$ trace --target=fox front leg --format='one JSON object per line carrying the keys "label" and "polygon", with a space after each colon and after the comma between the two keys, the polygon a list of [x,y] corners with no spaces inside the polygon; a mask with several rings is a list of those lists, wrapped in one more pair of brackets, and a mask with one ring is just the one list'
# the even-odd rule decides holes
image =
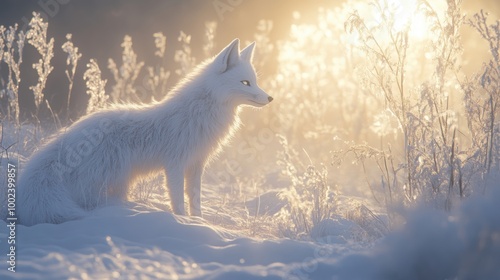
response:
{"label": "fox front leg", "polygon": [[168,188],[171,201],[172,210],[175,214],[180,215],[185,215],[184,200],[184,181],[183,170],[176,166],[174,167],[167,167],[165,171],[167,178],[167,188]]}
{"label": "fox front leg", "polygon": [[203,164],[194,164],[196,165],[187,169],[185,174],[186,178],[186,190],[188,195],[190,208],[190,215],[195,216],[201,216],[201,179],[203,171]]}

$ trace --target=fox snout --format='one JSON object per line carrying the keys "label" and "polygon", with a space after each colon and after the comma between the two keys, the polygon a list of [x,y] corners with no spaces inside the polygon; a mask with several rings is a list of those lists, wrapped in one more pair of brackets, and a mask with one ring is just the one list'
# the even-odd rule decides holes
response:
{"label": "fox snout", "polygon": [[[268,104],[274,100],[274,98],[270,96],[266,93],[264,92],[265,95],[258,98],[262,101],[256,102],[258,104],[253,104],[253,106],[260,107],[264,106]],[[266,101],[267,98],[267,103]]]}
{"label": "fox snout", "polygon": [[265,106],[275,99],[274,98],[270,96],[259,88],[258,92],[254,94],[246,94],[244,100],[241,101],[241,104],[249,105],[253,107],[261,107]]}

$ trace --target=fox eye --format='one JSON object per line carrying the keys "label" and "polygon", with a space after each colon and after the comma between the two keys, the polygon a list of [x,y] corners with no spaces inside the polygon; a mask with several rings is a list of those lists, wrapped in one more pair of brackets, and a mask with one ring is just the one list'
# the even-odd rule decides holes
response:
{"label": "fox eye", "polygon": [[240,82],[246,86],[250,86],[250,82],[247,80],[243,80]]}

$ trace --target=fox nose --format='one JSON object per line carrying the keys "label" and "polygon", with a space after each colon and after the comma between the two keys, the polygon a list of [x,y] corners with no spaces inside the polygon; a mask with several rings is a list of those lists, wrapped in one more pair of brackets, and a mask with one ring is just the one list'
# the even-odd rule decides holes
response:
{"label": "fox nose", "polygon": [[273,97],[269,96],[268,98],[269,102],[273,101]]}

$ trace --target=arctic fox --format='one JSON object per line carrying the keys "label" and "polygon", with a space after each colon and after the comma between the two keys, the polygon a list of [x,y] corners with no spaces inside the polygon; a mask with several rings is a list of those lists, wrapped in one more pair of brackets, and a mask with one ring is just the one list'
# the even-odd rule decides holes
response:
{"label": "arctic fox", "polygon": [[217,55],[201,64],[166,95],[162,101],[153,104],[119,106],[86,116],[56,136],[32,156],[21,173],[18,184],[18,218],[20,223],[28,226],[40,223],[60,223],[85,216],[86,211],[104,204],[108,198],[126,199],[129,186],[139,174],[164,169],[174,214],[185,215],[184,200],[184,187],[189,198],[190,214],[201,216],[200,194],[202,173],[205,165],[223,146],[238,127],[240,104],[261,107],[274,100],[257,85],[256,76],[252,63],[255,42],[239,52],[239,40],[235,39]]}

